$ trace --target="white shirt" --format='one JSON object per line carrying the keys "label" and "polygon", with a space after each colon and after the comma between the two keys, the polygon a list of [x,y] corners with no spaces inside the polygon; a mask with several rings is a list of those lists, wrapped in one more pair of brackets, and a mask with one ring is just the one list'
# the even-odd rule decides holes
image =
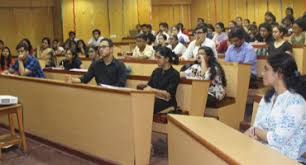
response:
{"label": "white shirt", "polygon": [[179,56],[183,55],[186,50],[186,48],[183,44],[179,42],[174,49],[173,49],[171,44],[170,43],[167,47],[171,49],[176,55],[181,55]]}
{"label": "white shirt", "polygon": [[183,43],[187,43],[186,44],[190,42],[189,37],[183,33],[182,32],[181,30],[177,35],[178,38],[181,43],[183,40]]}
{"label": "white shirt", "polygon": [[133,51],[133,55],[131,56],[136,57],[141,57],[145,56],[150,59],[154,59],[154,56],[155,52],[152,46],[146,45],[146,46],[143,52],[139,52],[141,51],[139,49],[137,45]]}
{"label": "white shirt", "polygon": [[104,37],[101,36],[97,39],[99,40],[95,40],[94,36],[93,38],[92,36],[88,42],[88,46],[89,45],[95,46],[93,47],[99,46],[99,45],[101,41]]}
{"label": "white shirt", "polygon": [[[195,40],[191,42],[188,47],[186,51],[183,55],[184,60],[188,60],[197,59],[198,49],[201,47],[197,46],[196,45],[196,40]],[[202,48],[203,46],[210,47],[212,50],[216,58],[217,58],[218,53],[217,53],[216,49],[216,45],[215,45],[214,41],[210,40],[212,39],[206,38],[202,44],[201,43]]]}

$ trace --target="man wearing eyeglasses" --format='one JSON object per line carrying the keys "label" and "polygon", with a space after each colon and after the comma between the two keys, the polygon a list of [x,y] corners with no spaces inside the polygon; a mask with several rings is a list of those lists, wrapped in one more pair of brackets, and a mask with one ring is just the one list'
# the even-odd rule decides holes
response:
{"label": "man wearing eyeglasses", "polygon": [[198,51],[199,48],[204,46],[209,47],[213,50],[215,57],[217,57],[216,45],[215,44],[212,40],[206,37],[207,33],[207,29],[206,27],[201,25],[202,26],[197,26],[195,29],[195,33],[194,31],[195,37],[196,39],[190,43],[187,49],[183,55],[180,59],[183,60],[193,60],[197,59],[197,55]]}
{"label": "man wearing eyeglasses", "polygon": [[72,78],[71,75],[66,75],[65,80],[67,81],[65,82],[80,83],[89,83],[94,76],[97,84],[97,85],[104,84],[104,85],[108,85],[120,87],[124,87],[126,83],[127,75],[127,71],[125,65],[120,61],[119,61],[113,57],[113,43],[110,39],[106,38],[102,39],[98,49],[98,53],[99,59],[93,62],[90,66],[87,72],[82,77],[78,78]]}
{"label": "man wearing eyeglasses", "polygon": [[18,61],[6,72],[3,74],[8,74],[8,73],[12,74],[16,74],[21,76],[25,76],[39,78],[45,78],[44,72],[43,71],[40,65],[38,60],[34,57],[29,54],[29,46],[23,43],[19,43],[16,48],[16,49],[18,53]]}

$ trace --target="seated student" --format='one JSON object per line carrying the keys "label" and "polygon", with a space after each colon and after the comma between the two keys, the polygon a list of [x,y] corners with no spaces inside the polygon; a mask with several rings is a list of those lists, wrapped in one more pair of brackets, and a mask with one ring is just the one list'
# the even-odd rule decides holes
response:
{"label": "seated student", "polygon": [[[69,44],[67,43],[72,41],[77,42],[78,40],[76,37],[76,32],[72,31],[70,31],[68,35],[69,35],[69,38],[64,42],[64,46],[65,45]],[[66,46],[65,47],[66,49]]]}
{"label": "seated student", "polygon": [[45,66],[46,68],[55,67],[57,66],[57,61],[56,56],[54,52],[55,51],[51,51],[46,55],[45,60],[46,61]]}
{"label": "seated student", "polygon": [[21,40],[20,43],[23,43],[27,45],[29,49],[29,55],[34,56],[36,56],[34,54],[34,50],[30,41],[28,38],[25,38]]}
{"label": "seated student", "polygon": [[227,41],[228,43],[228,37],[225,31],[224,24],[222,22],[218,22],[217,24],[216,22],[215,28],[215,32],[214,36],[212,40],[215,42],[217,51],[219,53],[224,53],[226,51],[228,46]]}
{"label": "seated student", "polygon": [[258,34],[257,26],[255,24],[251,24],[250,26],[249,24],[248,34],[250,38],[250,42],[256,42],[256,41]]}
{"label": "seated student", "polygon": [[212,24],[207,24],[207,38],[212,39],[214,37],[214,33],[215,29]]}
{"label": "seated student", "polygon": [[305,31],[306,31],[306,20],[301,19],[303,18],[299,18],[294,22],[293,27],[293,33],[290,38],[290,43],[293,45],[306,45],[306,37],[305,33],[302,32]]}
{"label": "seated student", "polygon": [[145,34],[141,34],[136,36],[136,46],[134,50],[133,51],[132,57],[126,56],[126,58],[141,59],[154,59],[154,54],[155,52],[152,46],[149,46],[147,43],[147,36]]}
{"label": "seated student", "polygon": [[192,60],[197,59],[197,53],[199,48],[203,46],[209,47],[213,50],[215,57],[217,57],[217,53],[215,43],[210,39],[206,37],[207,33],[207,28],[204,26],[199,26],[195,28],[195,40],[190,43],[186,51],[181,58],[183,60]]}
{"label": "seated student", "polygon": [[17,51],[19,56],[18,57],[18,61],[17,59],[16,63],[7,71],[12,74],[17,74],[23,76],[33,77],[40,78],[45,78],[44,72],[43,71],[40,65],[38,60],[34,57],[29,54],[29,49],[28,45],[23,43],[19,43],[16,48]]}
{"label": "seated student", "polygon": [[178,41],[179,40],[177,35],[170,35],[169,40],[170,44],[167,47],[171,49],[176,55],[180,57],[181,56],[183,55],[186,50],[186,48],[183,44]]}
{"label": "seated student", "polygon": [[127,75],[126,67],[125,66],[122,62],[118,60],[113,57],[113,43],[110,39],[106,38],[104,38],[103,40],[102,38],[100,45],[98,49],[99,60],[94,61],[90,66],[87,73],[86,73],[80,78],[72,78],[71,75],[67,75],[66,78],[66,82],[79,83],[86,83],[90,82],[93,77],[94,77],[97,84],[98,85],[102,84],[116,86],[120,87],[124,87],[126,83]]}
{"label": "seated student", "polygon": [[273,31],[274,43],[269,44],[268,49],[268,54],[270,55],[275,54],[279,54],[283,52],[290,54],[292,54],[292,46],[289,42],[284,39],[284,35],[288,33],[287,32],[286,28],[285,28],[280,25],[273,27]]}
{"label": "seated student", "polygon": [[88,49],[84,41],[80,39],[80,40],[77,41],[77,47],[76,52],[77,50],[78,57],[88,57]]}
{"label": "seated student", "polygon": [[[270,24],[266,23],[263,23],[259,25],[259,35],[256,36],[256,42],[259,42],[267,44],[267,45],[272,44],[274,43],[274,39],[272,33],[272,26]],[[268,54],[268,48],[260,48],[256,50],[256,55],[259,56],[267,56]]]}
{"label": "seated student", "polygon": [[[189,31],[186,29],[185,29],[183,24],[182,23],[178,23],[176,26],[178,27],[179,31],[180,31],[184,34],[189,38],[188,35],[189,35]],[[190,40],[189,39],[189,41],[190,41]]]}
{"label": "seated student", "polygon": [[264,42],[269,45],[270,44],[274,42],[274,39],[272,33],[272,26],[270,24],[266,23],[263,23],[259,25],[259,34],[256,38],[257,42]]}
{"label": "seated student", "polygon": [[180,43],[184,44],[188,44],[190,41],[188,36],[184,34],[178,25],[174,26],[173,26],[171,30],[172,30],[172,35],[176,35]]}
{"label": "seated student", "polygon": [[61,61],[59,65],[63,67],[65,70],[76,69],[81,69],[83,68],[82,63],[82,62],[79,58],[77,54],[75,49],[67,49],[65,53],[65,59]]}
{"label": "seated student", "polygon": [[52,42],[52,48],[54,52],[55,55],[63,55],[65,51],[63,47],[60,46],[60,42],[56,39],[55,38]]}
{"label": "seated student", "polygon": [[251,24],[250,25],[250,20],[248,19],[244,19],[243,22],[243,27],[245,31],[249,31],[250,26]]}
{"label": "seated student", "polygon": [[234,28],[229,34],[229,38],[232,44],[230,45],[225,54],[225,61],[228,62],[236,62],[240,63],[251,64],[252,66],[251,70],[251,74],[250,87],[255,88],[256,88],[257,79],[256,72],[256,62],[257,58],[256,55],[255,50],[249,43],[245,42],[243,29],[239,28]]}
{"label": "seated student", "polygon": [[8,69],[13,66],[14,62],[13,58],[12,60],[12,55],[10,49],[8,47],[4,47],[2,50],[2,52],[0,58],[0,72],[6,71]]}
{"label": "seated student", "polygon": [[89,58],[92,62],[93,62],[99,59],[99,56],[97,54],[97,49],[98,47],[89,46],[88,52]]}
{"label": "seated student", "polygon": [[71,40],[65,43],[65,50],[70,49],[75,49],[76,51],[77,47],[77,42],[76,42],[72,40]]}
{"label": "seated student", "polygon": [[235,18],[235,23],[236,21],[237,25],[239,28],[243,28],[243,21],[242,17],[239,16]]}
{"label": "seated student", "polygon": [[155,51],[159,48],[163,46],[167,46],[168,45],[167,40],[167,36],[163,34],[160,34],[157,39],[157,43],[153,46],[154,51]]}
{"label": "seated student", "polygon": [[265,16],[264,21],[265,19],[265,23],[267,23],[271,25],[272,27],[276,22],[276,18],[272,12],[268,11],[267,11],[264,16]]}
{"label": "seated student", "polygon": [[154,114],[159,113],[164,110],[172,106],[176,108],[177,106],[176,96],[176,92],[178,85],[180,81],[180,77],[179,72],[175,70],[172,66],[172,64],[178,64],[178,58],[169,48],[165,47],[160,47],[157,51],[156,56],[158,67],[153,72],[147,85],[140,84],[138,87],[141,86],[145,90],[154,91],[156,94],[154,106]]}
{"label": "seated student", "polygon": [[284,35],[286,36],[290,36],[292,33],[292,28],[294,21],[294,17],[291,15],[286,16],[284,19],[283,19],[281,23],[282,23],[282,25],[286,28],[287,32],[288,33]]}
{"label": "seated student", "polygon": [[237,23],[233,20],[231,20],[228,25],[228,33],[233,29],[237,28]]}
{"label": "seated student", "polygon": [[205,22],[204,18],[199,18],[201,17],[197,18],[197,26],[203,26],[201,25],[205,24]]}
{"label": "seated student", "polygon": [[184,71],[180,73],[180,77],[200,79],[207,80],[211,80],[211,81],[208,93],[207,106],[211,106],[215,105],[222,100],[225,96],[226,80],[224,71],[222,67],[217,61],[217,60],[214,55],[212,50],[208,47],[200,47],[198,51],[198,57],[194,64]]}
{"label": "seated student", "polygon": [[156,39],[156,37],[151,33],[150,33],[146,35],[147,37],[147,45],[151,46],[152,48]]}
{"label": "seated student", "polygon": [[[272,88],[266,92],[264,98],[260,101],[254,124],[251,128],[246,131],[246,134],[250,137],[261,142],[278,151],[291,159],[302,160],[302,155],[305,151],[306,147],[306,101],[305,103],[306,95],[306,80],[305,76],[301,76],[297,70],[297,66],[292,56],[283,52],[268,56],[263,75],[263,81],[265,86],[269,86]],[[303,163],[306,163],[305,158]]]}
{"label": "seated student", "polygon": [[165,22],[163,22],[159,24],[159,30],[156,36],[156,43],[158,43],[158,39],[161,34],[162,36],[162,34],[166,36],[166,40],[168,40],[169,36],[168,31],[169,28],[167,23]]}
{"label": "seated student", "polygon": [[51,51],[52,51],[51,46],[51,41],[48,37],[44,37],[42,40],[41,46],[40,47],[38,51],[37,49],[37,53],[36,56],[40,58],[46,58],[47,54]]}
{"label": "seated student", "polygon": [[101,36],[101,31],[98,29],[94,29],[92,32],[92,36],[88,42],[88,46],[92,46],[95,47],[99,46],[99,45],[101,41],[101,40],[105,37]]}

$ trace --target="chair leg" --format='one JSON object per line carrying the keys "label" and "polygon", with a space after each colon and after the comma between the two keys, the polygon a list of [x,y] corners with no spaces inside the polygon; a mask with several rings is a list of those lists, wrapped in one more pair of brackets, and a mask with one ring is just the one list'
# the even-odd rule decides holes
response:
{"label": "chair leg", "polygon": [[22,146],[23,152],[27,152],[27,146],[26,139],[24,131],[23,122],[22,110],[23,109],[19,108],[17,110],[17,117],[19,129],[19,133],[21,137],[22,142]]}
{"label": "chair leg", "polygon": [[15,128],[13,118],[13,114],[9,113],[8,116],[10,131],[12,136],[13,136],[17,135],[15,133]]}

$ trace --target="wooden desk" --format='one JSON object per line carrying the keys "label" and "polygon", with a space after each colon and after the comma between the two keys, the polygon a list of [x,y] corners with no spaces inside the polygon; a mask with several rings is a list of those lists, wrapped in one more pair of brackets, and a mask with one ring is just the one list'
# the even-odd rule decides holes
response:
{"label": "wooden desk", "polygon": [[[27,144],[25,135],[24,130],[23,120],[22,105],[20,104],[15,104],[17,105],[0,106],[0,114],[1,116],[6,115],[8,116],[8,121],[10,130],[10,134],[5,134],[0,136],[0,149],[7,146],[11,145],[15,145],[18,144],[22,148],[23,152],[27,152]],[[14,123],[13,118],[13,114],[16,114],[18,126],[19,126],[19,131],[20,137],[16,136]],[[0,151],[0,158],[1,156],[1,149]]]}
{"label": "wooden desk", "polygon": [[131,89],[112,89],[80,84],[68,84],[61,81],[50,80],[22,77],[0,75],[0,86],[5,87],[0,89],[0,95],[10,94],[18,97],[27,111],[24,111],[24,122],[26,126],[26,132],[50,141],[94,157],[98,159],[102,159],[110,163],[132,165],[137,164],[141,165],[149,163],[151,142],[151,138],[154,98],[154,92],[138,91]]}
{"label": "wooden desk", "polygon": [[219,165],[230,164],[261,165],[276,165],[280,164],[285,165],[298,164],[297,162],[286,157],[280,153],[254,140],[214,119],[193,116],[173,115],[169,115],[168,119],[169,123],[168,128],[168,141],[169,165],[203,164],[210,164]]}

